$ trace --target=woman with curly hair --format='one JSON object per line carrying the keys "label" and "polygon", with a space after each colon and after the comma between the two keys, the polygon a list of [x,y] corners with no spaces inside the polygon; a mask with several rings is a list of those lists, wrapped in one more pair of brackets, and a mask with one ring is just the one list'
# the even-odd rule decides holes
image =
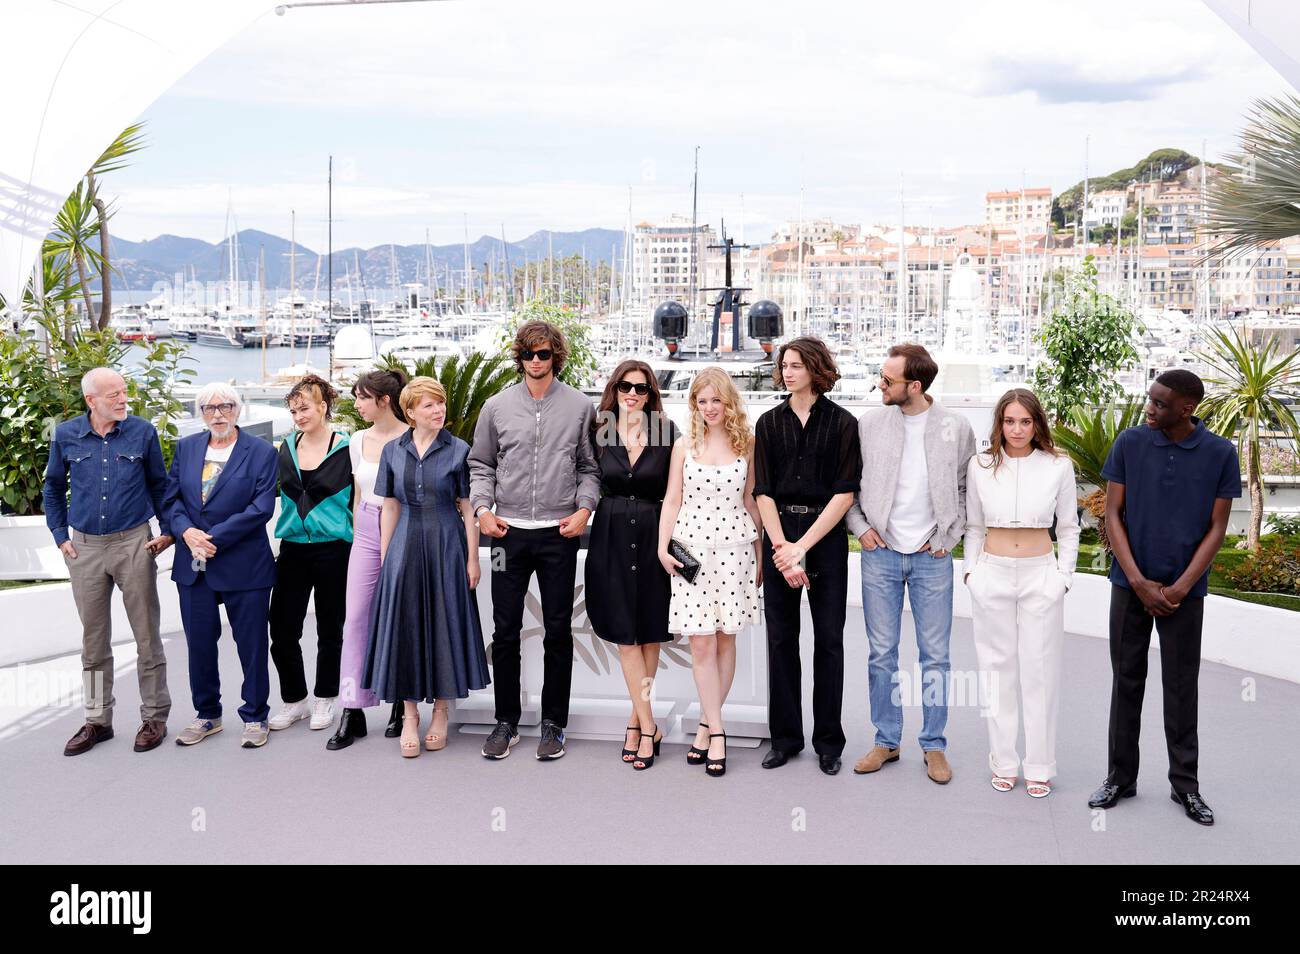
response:
{"label": "woman with curly hair", "polygon": [[[762,583],[758,529],[761,520],[753,494],[753,437],[741,399],[729,376],[720,368],[710,366],[694,378],[689,393],[690,418],[687,436],[675,442],[660,523],[658,556],[671,578],[669,632],[690,637],[694,675],[700,698],[701,720],[695,742],[687,754],[688,765],[704,764],[710,777],[722,777],[726,767],[726,743],[721,711],[735,675],[737,633],[759,618],[757,589]],[[670,553],[670,542],[676,542],[699,566],[691,581],[678,572],[686,566]]]}
{"label": "woman with curly hair", "polygon": [[[281,500],[275,535],[281,542],[270,605],[270,652],[279,676],[283,704],[268,722],[271,730],[285,729],[310,715],[312,730],[332,726],[339,686],[348,566],[353,535],[352,514],[353,472],[347,436],[330,428],[330,418],[337,393],[328,381],[309,373],[295,384],[285,399],[297,429],[279,445],[278,470]],[[315,703],[309,710],[303,660],[300,645],[308,602],[314,591],[318,646],[314,687]]]}

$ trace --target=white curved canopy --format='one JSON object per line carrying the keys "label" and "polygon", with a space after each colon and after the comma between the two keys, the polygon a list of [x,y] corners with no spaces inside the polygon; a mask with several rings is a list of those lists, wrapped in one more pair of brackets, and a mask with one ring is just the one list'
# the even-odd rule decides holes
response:
{"label": "white curved canopy", "polygon": [[174,0],[79,0],[75,5],[62,0],[2,0],[6,43],[0,62],[0,89],[4,90],[3,132],[0,136],[0,295],[16,307],[56,213],[77,182],[112,140],[185,73],[274,6],[272,0],[228,0],[178,3]]}
{"label": "white curved canopy", "polygon": [[1248,42],[1253,49],[1294,87],[1300,90],[1300,4],[1293,0],[1205,0],[1206,4]]}

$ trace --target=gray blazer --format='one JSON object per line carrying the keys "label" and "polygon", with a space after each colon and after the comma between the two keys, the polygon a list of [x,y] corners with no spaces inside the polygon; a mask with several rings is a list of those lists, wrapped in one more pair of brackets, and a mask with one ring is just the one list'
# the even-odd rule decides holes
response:
{"label": "gray blazer", "polygon": [[[932,405],[925,429],[925,447],[931,501],[938,527],[928,542],[933,550],[951,550],[961,539],[965,529],[965,493],[968,462],[975,452],[975,439],[972,427],[964,416],[946,409],[936,400],[927,396]],[[863,414],[858,424],[863,465],[860,491],[846,516],[847,525],[855,538],[873,528],[882,536],[887,525],[897,484],[904,439],[903,411],[897,406],[886,406]]]}
{"label": "gray blazer", "polygon": [[555,378],[540,401],[533,401],[523,380],[488,399],[480,412],[468,461],[471,478],[470,500],[476,513],[480,506],[494,507],[498,517],[551,520],[568,517],[580,507],[594,512],[599,497],[600,477],[590,434],[596,413],[591,398]]}

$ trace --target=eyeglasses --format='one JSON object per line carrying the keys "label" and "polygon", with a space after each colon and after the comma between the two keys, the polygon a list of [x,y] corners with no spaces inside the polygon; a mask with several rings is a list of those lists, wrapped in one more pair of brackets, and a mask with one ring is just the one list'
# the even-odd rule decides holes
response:
{"label": "eyeglasses", "polygon": [[902,378],[897,380],[892,379],[882,373],[879,379],[888,389],[897,383],[908,383],[911,379]]}
{"label": "eyeglasses", "polygon": [[219,412],[223,415],[227,416],[231,414],[235,407],[234,403],[227,402],[218,404],[207,404],[200,406],[201,413],[205,416],[210,416]]}
{"label": "eyeglasses", "polygon": [[520,359],[524,361],[530,361],[536,358],[542,361],[551,360],[553,353],[551,349],[540,349],[535,351],[528,349],[521,349],[519,352]]}
{"label": "eyeglasses", "polygon": [[625,395],[634,391],[637,395],[643,396],[649,393],[650,385],[643,383],[633,383],[626,381],[619,381],[616,385],[617,391]]}

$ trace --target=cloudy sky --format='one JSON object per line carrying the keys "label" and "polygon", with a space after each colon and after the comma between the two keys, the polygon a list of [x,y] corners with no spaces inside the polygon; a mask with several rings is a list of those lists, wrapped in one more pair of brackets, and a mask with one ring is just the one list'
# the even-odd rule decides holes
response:
{"label": "cloudy sky", "polygon": [[1061,190],[1083,177],[1086,147],[1092,174],[1104,174],[1165,146],[1218,157],[1231,150],[1251,100],[1287,91],[1283,80],[1199,0],[1017,0],[905,3],[656,0],[652,3],[516,0],[453,0],[353,8],[299,8],[263,17],[190,73],[146,111],[150,148],[105,184],[119,199],[115,233],[136,241],[167,233],[219,240],[231,205],[239,226],[288,235],[290,209],[297,209],[300,242],[324,247],[326,157],[335,155],[335,246],[422,242],[427,228],[435,245],[488,234],[519,239],[538,229],[623,228],[630,204],[633,221],[691,212],[692,160],[699,145],[701,218],[754,240],[786,219],[804,216],[896,223],[901,189],[909,223],[940,225],[982,220],[985,190],[1042,185]]}

